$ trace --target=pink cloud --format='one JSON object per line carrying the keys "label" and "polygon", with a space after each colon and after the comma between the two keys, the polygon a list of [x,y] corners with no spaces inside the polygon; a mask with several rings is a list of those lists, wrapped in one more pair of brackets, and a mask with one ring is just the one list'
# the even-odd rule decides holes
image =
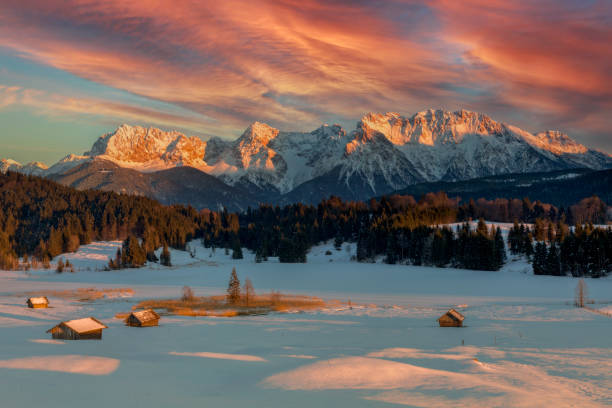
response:
{"label": "pink cloud", "polygon": [[612,35],[609,23],[611,7],[603,2],[589,7],[560,2],[512,2],[473,0],[458,2],[443,0],[424,3],[398,0],[377,4],[349,1],[296,0],[222,1],[172,1],[151,0],[134,2],[111,0],[102,3],[88,0],[50,1],[23,0],[0,5],[0,46],[15,50],[19,55],[96,82],[156,100],[178,105],[213,119],[212,133],[236,135],[251,120],[264,120],[276,125],[310,129],[329,116],[354,119],[371,110],[396,110],[407,113],[430,107],[481,109],[505,121],[524,116],[535,122],[529,129],[557,122],[595,132],[612,124],[605,116],[612,103],[612,91],[607,81],[612,67],[612,52],[607,42]]}

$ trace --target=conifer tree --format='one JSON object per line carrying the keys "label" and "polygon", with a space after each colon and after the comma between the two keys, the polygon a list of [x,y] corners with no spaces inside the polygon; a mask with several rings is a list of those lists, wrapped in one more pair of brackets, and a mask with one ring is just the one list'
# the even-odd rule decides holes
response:
{"label": "conifer tree", "polygon": [[498,226],[495,232],[494,245],[495,268],[498,269],[505,263],[506,259],[506,252],[503,238],[501,230]]}
{"label": "conifer tree", "polygon": [[162,251],[160,255],[160,264],[168,267],[172,266],[171,261],[171,255],[167,245],[164,244]]}
{"label": "conifer tree", "polygon": [[144,250],[141,246],[139,241],[136,237],[131,235],[123,242],[121,254],[121,267],[136,268],[144,265],[146,261],[146,254]]}
{"label": "conifer tree", "polygon": [[242,249],[240,243],[240,242],[236,237],[233,242],[232,259],[243,259],[243,254]]}
{"label": "conifer tree", "polygon": [[343,240],[342,236],[339,234],[337,234],[334,240],[334,248],[338,251],[340,251],[342,246]]}
{"label": "conifer tree", "polygon": [[234,305],[238,304],[240,300],[240,282],[237,275],[235,267],[234,269],[233,267],[230,277],[227,290],[227,303]]}
{"label": "conifer tree", "polygon": [[56,271],[58,273],[62,273],[64,270],[65,265],[64,264],[63,258],[60,258],[57,264]]}
{"label": "conifer tree", "polygon": [[561,273],[559,257],[556,245],[552,243],[548,251],[546,258],[544,267],[545,269],[544,273],[548,275],[559,276],[561,275]]}
{"label": "conifer tree", "polygon": [[545,265],[547,254],[547,250],[546,245],[542,242],[537,242],[535,246],[535,250],[532,263],[533,271],[535,275],[541,275],[545,274],[546,270]]}

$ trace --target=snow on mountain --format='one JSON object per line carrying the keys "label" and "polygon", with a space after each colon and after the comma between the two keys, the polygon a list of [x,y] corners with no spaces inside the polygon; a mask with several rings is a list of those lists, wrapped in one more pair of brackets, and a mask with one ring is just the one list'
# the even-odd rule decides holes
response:
{"label": "snow on mountain", "polygon": [[304,182],[330,171],[337,163],[342,154],[345,144],[346,132],[338,125],[325,125],[310,133],[292,132],[282,132],[265,124],[254,122],[236,141],[230,142],[215,138],[208,141],[204,160],[213,169],[212,173],[231,185],[240,185],[264,189],[273,189],[281,193],[287,192]]}
{"label": "snow on mountain", "polygon": [[48,168],[44,163],[38,162],[31,162],[24,165],[14,160],[10,159],[2,159],[0,162],[0,173],[5,173],[8,171],[13,171],[18,172],[29,175],[33,175],[37,176],[44,175]]}
{"label": "snow on mountain", "polygon": [[561,160],[553,153],[540,147],[536,147],[529,143],[534,137],[527,132],[494,121],[485,115],[464,110],[453,112],[438,110],[421,111],[408,119],[395,113],[379,114],[369,114],[363,117],[358,127],[381,134],[401,152],[425,181],[459,180],[505,173],[543,171],[567,168],[568,164]]}
{"label": "snow on mountain", "polygon": [[48,169],[48,168],[44,163],[35,161],[36,162],[32,162],[28,163],[22,167],[19,171],[25,174],[39,176],[44,174]]}
{"label": "snow on mountain", "polygon": [[174,131],[166,132],[156,128],[146,128],[138,126],[130,126],[124,124],[114,131],[101,136],[94,144],[91,151],[85,153],[86,156],[97,157],[110,160],[125,167],[132,167],[142,171],[154,171],[178,166],[205,167],[203,160],[206,143],[197,137],[187,137],[182,133]]}
{"label": "snow on mountain", "polygon": [[[197,137],[188,137],[179,132],[125,125],[100,137],[90,151],[81,156],[69,155],[47,170],[34,166],[29,171],[39,171],[43,174],[59,174],[84,162],[96,159],[110,160],[120,166],[144,172],[149,172],[183,166],[193,167],[217,177],[231,186],[246,187],[249,191],[285,194],[306,183],[320,182],[318,189],[333,194],[337,186],[362,194],[381,194],[421,182],[462,180],[499,174],[551,171],[583,167],[594,169],[612,168],[612,157],[604,153],[589,149],[560,132],[550,131],[532,134],[517,127],[498,122],[483,114],[462,110],[454,112],[439,110],[426,110],[407,118],[397,113],[368,113],[359,121],[355,130],[348,133],[338,125],[324,125],[311,132],[284,132],[260,122],[252,123],[238,139],[231,141],[214,138],[204,142]],[[3,160],[0,170],[13,169],[26,172],[25,167],[14,161]]]}
{"label": "snow on mountain", "polygon": [[45,172],[45,176],[56,174],[61,174],[85,162],[91,161],[93,157],[82,155],[69,154],[63,158],[53,165]]}
{"label": "snow on mountain", "polygon": [[12,159],[2,159],[0,162],[0,171],[1,173],[5,173],[8,171],[19,171],[23,166],[18,162]]}

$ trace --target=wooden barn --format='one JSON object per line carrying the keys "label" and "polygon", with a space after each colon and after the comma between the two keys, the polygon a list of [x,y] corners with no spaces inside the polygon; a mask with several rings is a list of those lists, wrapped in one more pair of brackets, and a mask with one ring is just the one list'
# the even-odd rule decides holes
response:
{"label": "wooden barn", "polygon": [[42,297],[34,297],[28,298],[26,303],[29,308],[48,308],[49,301],[48,300],[45,296],[40,296]]}
{"label": "wooden barn", "polygon": [[454,309],[450,309],[450,310],[440,317],[438,320],[440,327],[462,327],[465,317],[460,313]]}
{"label": "wooden barn", "polygon": [[89,317],[87,318],[79,319],[63,322],[48,330],[47,333],[51,333],[53,339],[75,340],[102,339],[102,330],[108,328],[108,327],[93,317]]}
{"label": "wooden barn", "polygon": [[160,317],[155,311],[151,309],[141,311],[133,312],[127,317],[125,321],[126,325],[136,327],[143,327],[158,326],[158,324]]}

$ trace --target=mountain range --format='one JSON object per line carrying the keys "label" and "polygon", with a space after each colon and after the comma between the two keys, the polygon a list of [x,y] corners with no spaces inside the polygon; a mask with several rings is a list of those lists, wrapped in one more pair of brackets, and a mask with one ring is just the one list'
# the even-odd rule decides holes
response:
{"label": "mountain range", "polygon": [[332,194],[347,199],[365,199],[424,183],[459,181],[498,175],[556,171],[572,169],[602,170],[612,168],[612,157],[605,153],[585,147],[559,131],[549,131],[533,134],[514,126],[498,122],[483,114],[464,110],[457,111],[427,110],[408,117],[393,113],[380,114],[368,113],[358,122],[355,130],[348,132],[339,125],[324,125],[311,132],[284,132],[260,122],[252,123],[238,139],[230,141],[214,137],[205,142],[196,136],[188,137],[179,132],[125,125],[98,138],[90,150],[82,155],[68,155],[48,169],[42,162],[23,165],[9,159],[1,160],[0,171],[9,170],[44,176],[77,188],[98,188],[146,195],[165,203],[188,203],[196,207],[239,209],[262,202],[288,203],[293,202],[315,203]]}

